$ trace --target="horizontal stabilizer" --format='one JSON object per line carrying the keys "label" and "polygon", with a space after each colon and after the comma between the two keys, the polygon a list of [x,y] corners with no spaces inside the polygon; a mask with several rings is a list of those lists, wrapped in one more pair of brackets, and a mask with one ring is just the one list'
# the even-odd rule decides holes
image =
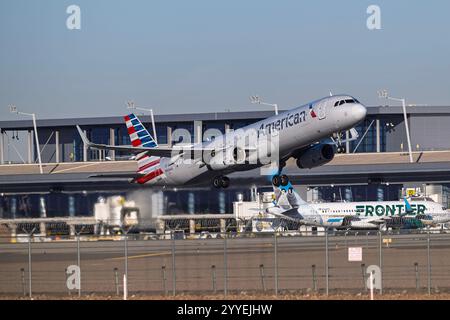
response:
{"label": "horizontal stabilizer", "polygon": [[89,178],[124,178],[137,179],[142,177],[146,174],[134,173],[108,173],[106,174],[94,174],[89,176]]}

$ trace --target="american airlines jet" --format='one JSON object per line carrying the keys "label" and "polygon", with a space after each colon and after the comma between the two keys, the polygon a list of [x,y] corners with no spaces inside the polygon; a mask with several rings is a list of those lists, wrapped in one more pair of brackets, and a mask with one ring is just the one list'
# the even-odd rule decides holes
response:
{"label": "american airlines jet", "polygon": [[[230,184],[230,179],[226,176],[232,172],[249,170],[267,165],[266,157],[276,157],[277,172],[272,179],[273,184],[285,185],[289,182],[285,175],[280,175],[287,160],[295,157],[298,168],[311,168],[322,165],[332,160],[336,151],[336,145],[332,143],[321,143],[320,141],[330,137],[334,134],[351,129],[366,117],[366,108],[356,99],[347,95],[336,95],[323,98],[265,119],[235,131],[231,131],[210,141],[188,145],[168,147],[158,146],[153,138],[136,116],[131,114],[124,117],[131,140],[132,146],[119,146],[91,143],[78,125],[77,128],[84,143],[88,148],[125,151],[136,155],[138,170],[134,175],[125,175],[134,183],[161,186],[174,186],[204,184],[206,182],[212,183],[215,188],[227,188]],[[267,147],[267,139],[271,146],[265,157],[261,155],[261,150]],[[119,175],[102,175],[106,178]]]}

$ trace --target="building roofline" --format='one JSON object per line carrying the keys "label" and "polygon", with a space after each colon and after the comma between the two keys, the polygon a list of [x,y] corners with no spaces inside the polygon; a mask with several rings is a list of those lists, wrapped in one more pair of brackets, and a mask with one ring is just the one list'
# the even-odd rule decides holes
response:
{"label": "building roofline", "polygon": [[[191,122],[195,120],[206,121],[248,120],[257,120],[269,117],[273,115],[273,111],[266,110],[262,111],[248,111],[226,112],[193,113],[179,114],[171,114],[155,115],[155,123],[184,122]],[[87,126],[102,125],[107,124],[111,126],[124,124],[122,116],[108,116],[106,117],[74,118],[50,119],[38,119],[37,122],[38,127],[71,127],[76,125]],[[413,115],[431,116],[432,115],[450,115],[450,106],[408,106],[407,109],[408,114]],[[402,108],[399,106],[371,106],[366,108],[368,109],[368,115],[385,115],[402,114]],[[0,128],[9,130],[32,129],[32,120],[10,120],[8,121],[0,121]],[[144,122],[150,122],[150,116],[140,116]]]}

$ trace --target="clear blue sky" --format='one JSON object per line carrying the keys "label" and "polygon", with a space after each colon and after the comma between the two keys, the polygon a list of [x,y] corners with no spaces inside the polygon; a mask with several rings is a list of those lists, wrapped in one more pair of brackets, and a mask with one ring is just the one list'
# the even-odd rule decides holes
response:
{"label": "clear blue sky", "polygon": [[[213,1],[209,0],[175,1],[39,0],[0,0],[0,120],[18,118],[10,114],[7,105],[14,102],[21,110],[38,112],[38,118],[54,118],[120,115],[126,112],[125,101],[133,98],[139,105],[154,105],[157,113],[200,112],[257,109],[249,103],[248,96],[257,93],[270,102],[277,102],[281,108],[291,107],[327,95],[330,89],[335,93],[350,93],[369,105],[380,104],[375,91],[387,87],[393,96],[406,96],[411,104],[450,105],[450,1],[363,1],[281,1],[241,0]],[[381,7],[382,30],[370,31],[366,28],[367,6],[374,3]],[[66,9],[71,3],[81,6],[81,30],[66,29]]]}

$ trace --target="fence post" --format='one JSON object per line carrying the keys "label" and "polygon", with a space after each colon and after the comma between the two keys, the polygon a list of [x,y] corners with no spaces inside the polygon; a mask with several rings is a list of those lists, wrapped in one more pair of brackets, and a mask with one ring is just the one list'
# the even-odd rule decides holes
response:
{"label": "fence post", "polygon": [[427,279],[428,295],[431,295],[431,265],[430,246],[430,228],[428,225],[427,230]]}
{"label": "fence post", "polygon": [[166,266],[164,265],[161,267],[162,271],[162,283],[163,287],[164,295],[167,295],[167,291],[166,280],[167,279],[166,276]]}
{"label": "fence post", "polygon": [[278,234],[274,233],[274,270],[275,276],[274,274],[275,282],[275,295],[278,295],[278,244],[277,235]]}
{"label": "fence post", "polygon": [[260,273],[262,289],[265,292],[266,291],[265,282],[264,265],[262,264],[260,264]]}
{"label": "fence post", "polygon": [[124,286],[123,295],[123,300],[127,300],[128,296],[128,280],[126,276],[127,275],[124,275],[123,280],[123,288]]}
{"label": "fence post", "polygon": [[216,268],[214,264],[213,266],[212,264],[211,269],[212,275],[211,273],[212,279],[212,286],[214,294],[217,292],[216,287]]}
{"label": "fence post", "polygon": [[172,260],[172,286],[173,296],[177,295],[176,294],[176,275],[175,256],[175,242],[174,233],[173,231],[171,232],[172,238]]}
{"label": "fence post", "polygon": [[366,278],[365,273],[366,275],[365,270],[365,265],[363,262],[361,265],[362,276],[363,284],[363,290],[367,289],[366,288]]}
{"label": "fence post", "polygon": [[312,270],[313,286],[313,291],[316,292],[317,290],[316,275],[316,266],[314,263],[312,266]]}
{"label": "fence post", "polygon": [[370,232],[367,232],[366,235],[366,248],[368,251],[369,247],[369,236]]}
{"label": "fence post", "polygon": [[347,230],[344,234],[345,243],[345,247],[348,248],[347,237],[348,232]]}
{"label": "fence post", "polygon": [[325,267],[326,286],[326,295],[329,295],[329,257],[328,238],[328,227],[326,227],[325,230],[325,244],[326,248]]}
{"label": "fence post", "polygon": [[224,234],[224,249],[223,247],[224,253],[224,258],[223,256],[224,264],[224,295],[226,296],[228,292],[228,272],[227,253],[227,234]]}
{"label": "fence post", "polygon": [[31,299],[32,295],[32,265],[31,246],[31,234],[32,233],[28,234],[28,258],[29,284],[29,296]]}
{"label": "fence post", "polygon": [[26,296],[25,278],[25,272],[24,268],[22,268],[20,269],[21,273],[21,279],[22,285],[23,295]]}
{"label": "fence post", "polygon": [[127,239],[128,237],[128,233],[125,233],[124,243],[124,247],[125,263],[125,276],[127,280],[127,285],[128,283],[128,243]]}
{"label": "fence post", "polygon": [[[67,269],[66,267],[64,271],[65,272],[66,284],[69,276],[67,273]],[[71,295],[71,291],[68,287],[67,291],[69,296]]]}
{"label": "fence post", "polygon": [[77,264],[79,268],[79,281],[78,296],[81,297],[81,268],[80,251],[80,237],[78,232],[77,237]]}
{"label": "fence post", "polygon": [[382,232],[380,228],[379,233],[379,258],[380,276],[380,293],[382,296],[383,292],[383,275],[382,258]]}
{"label": "fence post", "polygon": [[416,291],[419,291],[419,272],[418,263],[416,262],[414,263],[415,271],[415,279]]}
{"label": "fence post", "polygon": [[120,293],[119,290],[119,283],[118,268],[114,268],[114,276],[115,282],[116,294],[118,297]]}

